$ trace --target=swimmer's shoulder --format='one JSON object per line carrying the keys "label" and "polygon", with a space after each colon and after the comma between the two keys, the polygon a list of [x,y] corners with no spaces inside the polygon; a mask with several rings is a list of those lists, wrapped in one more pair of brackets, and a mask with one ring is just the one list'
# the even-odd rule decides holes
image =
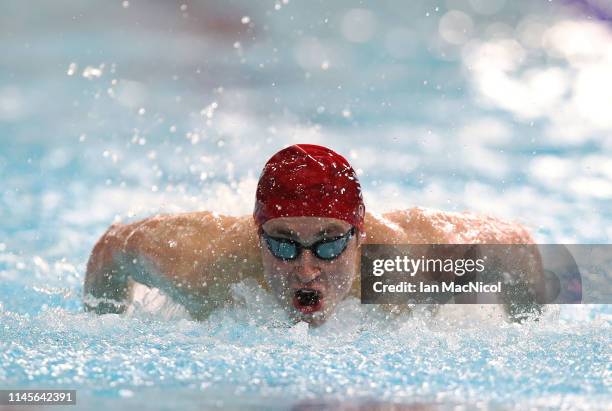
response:
{"label": "swimmer's shoulder", "polygon": [[534,240],[528,229],[522,224],[518,222],[505,219],[494,216],[469,212],[448,212],[424,209],[420,211],[429,217],[431,223],[435,230],[446,242],[459,244],[464,243],[495,244],[533,244]]}
{"label": "swimmer's shoulder", "polygon": [[[414,207],[407,209],[390,211],[382,215],[370,215],[371,227],[375,228],[376,234],[392,232],[392,238],[401,239],[407,244],[450,243],[514,244],[530,244],[534,242],[532,237],[527,228],[519,223],[502,219],[495,217],[468,212],[451,212],[421,207]],[[380,229],[381,224],[387,227],[384,229]],[[384,235],[378,235],[384,240]]]}
{"label": "swimmer's shoulder", "polygon": [[113,223],[102,237],[124,240],[125,248],[148,241],[153,242],[189,239],[193,240],[197,238],[208,239],[217,238],[237,224],[248,225],[241,221],[241,217],[228,216],[208,211],[199,211],[171,214],[158,214],[132,222],[124,223]]}
{"label": "swimmer's shoulder", "polygon": [[193,271],[195,266],[211,264],[224,256],[243,256],[241,260],[258,260],[258,246],[255,227],[250,216],[237,217],[220,215],[213,212],[202,211],[185,213],[156,215],[133,222],[112,224],[94,246],[90,260],[91,269],[110,264],[113,260],[137,257],[147,257],[165,271]]}
{"label": "swimmer's shoulder", "polygon": [[438,230],[435,219],[421,208],[417,207],[413,208],[389,211],[383,214],[370,213],[366,213],[365,224],[366,233],[367,233],[366,243],[381,244],[425,244],[438,242],[440,236]]}

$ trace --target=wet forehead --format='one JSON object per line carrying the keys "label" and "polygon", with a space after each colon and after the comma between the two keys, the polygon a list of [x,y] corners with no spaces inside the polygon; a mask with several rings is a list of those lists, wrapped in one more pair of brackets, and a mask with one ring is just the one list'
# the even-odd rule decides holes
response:
{"label": "wet forehead", "polygon": [[338,236],[344,234],[350,229],[351,225],[344,221],[332,218],[310,217],[284,217],[267,221],[262,227],[268,234],[303,240],[307,240],[319,238],[324,235],[327,236]]}

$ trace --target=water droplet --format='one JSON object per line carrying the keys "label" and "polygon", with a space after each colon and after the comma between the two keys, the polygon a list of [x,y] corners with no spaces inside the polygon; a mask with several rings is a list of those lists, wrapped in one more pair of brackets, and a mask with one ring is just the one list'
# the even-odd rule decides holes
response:
{"label": "water droplet", "polygon": [[247,24],[251,21],[249,16],[243,16],[241,19],[241,23],[243,24]]}
{"label": "water droplet", "polygon": [[[133,391],[126,389],[120,389],[118,393],[123,398],[129,398],[134,396],[134,395]],[[127,1],[123,2],[126,3],[127,3]]]}
{"label": "water droplet", "polygon": [[90,66],[87,66],[83,71],[82,75],[83,77],[91,80],[91,79],[98,78],[102,75],[102,70],[103,69]]}
{"label": "water droplet", "polygon": [[74,75],[78,67],[76,63],[72,62],[74,63],[70,63],[70,64],[67,71],[67,75],[70,76]]}

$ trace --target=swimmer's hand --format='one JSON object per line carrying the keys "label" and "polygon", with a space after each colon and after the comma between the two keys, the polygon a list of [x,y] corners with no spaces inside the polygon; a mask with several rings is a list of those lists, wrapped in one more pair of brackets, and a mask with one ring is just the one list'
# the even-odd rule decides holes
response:
{"label": "swimmer's hand", "polygon": [[98,314],[115,313],[123,313],[126,308],[128,293],[127,275],[115,258],[124,247],[120,237],[120,225],[112,225],[99,240],[92,251],[87,267],[84,286],[84,307],[86,311],[92,311]]}

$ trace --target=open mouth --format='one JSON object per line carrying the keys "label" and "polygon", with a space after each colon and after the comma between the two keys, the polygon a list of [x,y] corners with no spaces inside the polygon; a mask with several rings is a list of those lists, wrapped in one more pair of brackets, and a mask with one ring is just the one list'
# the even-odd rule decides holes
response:
{"label": "open mouth", "polygon": [[310,313],[321,310],[322,305],[322,294],[317,290],[309,288],[300,288],[295,291],[293,298],[293,303],[294,307],[303,313]]}

